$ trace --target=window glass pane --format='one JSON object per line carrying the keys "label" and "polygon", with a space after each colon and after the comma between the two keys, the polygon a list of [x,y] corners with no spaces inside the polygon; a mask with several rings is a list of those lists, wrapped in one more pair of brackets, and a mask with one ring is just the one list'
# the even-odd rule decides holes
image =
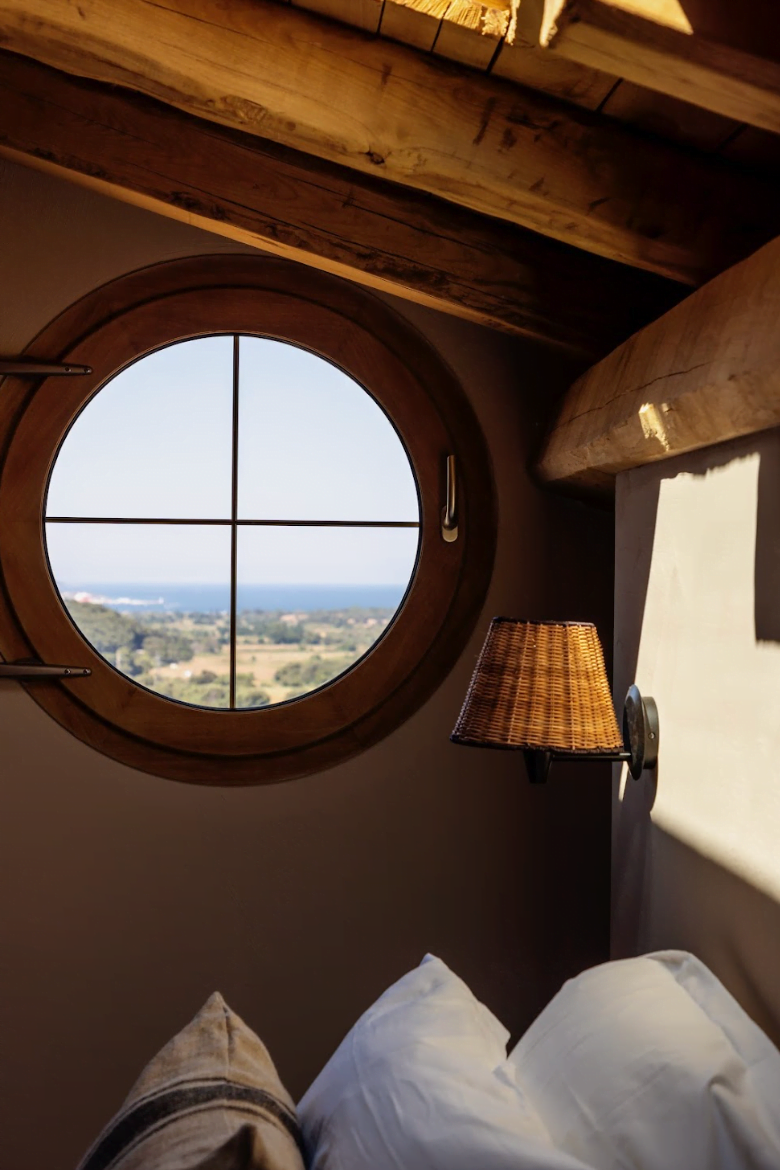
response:
{"label": "window glass pane", "polygon": [[181,701],[205,707],[229,707],[229,630],[230,528],[218,526],[63,524],[46,524],[47,546],[54,579],[73,620],[87,640],[120,671],[148,689]]}
{"label": "window glass pane", "polygon": [[370,529],[242,527],[238,539],[237,638],[237,706],[252,706],[242,695],[260,692],[273,704],[312,691],[343,672],[362,656],[386,629],[404,596],[417,557],[418,529]]}
{"label": "window glass pane", "polygon": [[242,336],[240,342],[239,517],[261,519],[418,520],[419,511],[412,469],[396,431],[375,401],[351,378],[318,356],[281,342]]}
{"label": "window glass pane", "polygon": [[65,438],[51,478],[47,503],[47,515],[195,518],[230,518],[232,417],[232,336],[218,336],[177,343],[139,360],[114,377],[89,402]]}

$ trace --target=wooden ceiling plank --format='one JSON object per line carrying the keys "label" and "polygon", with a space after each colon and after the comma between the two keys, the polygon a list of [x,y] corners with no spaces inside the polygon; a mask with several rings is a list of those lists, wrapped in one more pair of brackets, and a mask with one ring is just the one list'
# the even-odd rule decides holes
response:
{"label": "wooden ceiling plank", "polygon": [[608,257],[694,285],[748,253],[778,231],[780,211],[772,191],[718,163],[705,162],[548,99],[296,9],[261,0],[234,0],[215,9],[212,0],[113,0],[109,6],[102,0],[0,0],[0,26],[5,47],[69,72],[128,87],[195,115],[430,194]]}
{"label": "wooden ceiling plank", "polygon": [[780,173],[780,137],[751,126],[743,126],[730,140],[721,147],[719,154],[723,157],[767,175],[776,176]]}
{"label": "wooden ceiling plank", "polygon": [[293,0],[294,6],[299,7],[373,33],[378,30],[382,12],[382,0]]}
{"label": "wooden ceiling plank", "polygon": [[441,24],[433,50],[437,55],[483,71],[488,68],[509,25],[509,13],[487,8],[470,0],[451,0]]}
{"label": "wooden ceiling plank", "polygon": [[441,7],[446,8],[446,0],[391,0],[387,0],[384,7],[380,29],[381,35],[424,51],[430,51],[434,45],[442,19],[441,15],[432,15],[430,10]]}
{"label": "wooden ceiling plank", "polygon": [[612,75],[554,55],[518,35],[512,43],[504,42],[490,74],[526,86],[588,110],[597,110],[619,79]]}
{"label": "wooden ceiling plank", "polygon": [[716,152],[740,128],[740,123],[684,101],[627,81],[621,81],[601,107],[601,113],[670,141],[674,141],[705,152]]}
{"label": "wooden ceiling plank", "polygon": [[517,9],[512,38],[505,41],[491,71],[495,75],[546,93],[586,109],[596,110],[617,83],[616,77],[555,56],[542,49],[539,44],[540,30],[544,14],[544,0],[522,0]]}
{"label": "wooden ceiling plank", "polygon": [[652,322],[583,375],[569,390],[537,466],[542,480],[572,487],[608,486],[617,473],[780,424],[780,237],[689,296],[657,321]]}
{"label": "wooden ceiling plank", "polygon": [[[0,155],[55,173],[124,201],[439,310],[519,335],[532,336],[578,352],[602,353],[676,300],[680,287],[436,200],[181,113],[162,103],[58,72],[22,57],[0,52]],[[582,286],[590,291],[585,305],[578,302]]]}
{"label": "wooden ceiling plank", "polygon": [[[717,39],[691,24],[686,15],[687,5],[674,0],[545,0],[545,14],[540,34],[541,44],[554,55],[589,67],[615,73],[638,84],[684,100],[735,120],[780,133],[780,62],[763,54],[759,40],[753,53],[728,39]],[[730,5],[734,20],[743,24],[750,19],[743,5]]]}
{"label": "wooden ceiling plank", "polygon": [[487,70],[495,54],[500,42],[499,38],[486,35],[445,20],[442,24],[434,48],[434,53],[438,56],[483,71]]}

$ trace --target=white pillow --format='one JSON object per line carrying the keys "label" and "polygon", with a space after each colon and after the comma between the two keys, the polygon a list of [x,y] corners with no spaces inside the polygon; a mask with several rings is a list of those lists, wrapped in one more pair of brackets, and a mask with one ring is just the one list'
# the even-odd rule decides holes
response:
{"label": "white pillow", "polygon": [[687,952],[669,951],[598,966],[567,982],[514,1048],[504,1069],[538,1111],[556,1145],[601,1170],[759,1170],[780,1168],[780,1053],[703,963]]}
{"label": "white pillow", "polygon": [[398,981],[361,1017],[300,1102],[298,1113],[311,1170],[583,1170],[581,1163],[554,1150],[542,1123],[515,1088],[492,1070],[505,1061],[508,1032],[442,961],[428,955],[421,965]]}

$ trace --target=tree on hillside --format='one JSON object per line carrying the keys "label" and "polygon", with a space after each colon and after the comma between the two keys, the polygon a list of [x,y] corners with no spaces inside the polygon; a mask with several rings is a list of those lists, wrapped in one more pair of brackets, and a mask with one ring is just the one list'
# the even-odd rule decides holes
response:
{"label": "tree on hillside", "polygon": [[193,649],[192,640],[179,631],[155,633],[143,637],[142,648],[145,654],[149,656],[156,665],[187,661],[193,658]]}
{"label": "tree on hillside", "polygon": [[297,661],[288,663],[278,669],[274,676],[275,681],[286,687],[310,690],[322,685],[334,678],[352,665],[353,659],[347,657],[335,659],[325,660],[317,654],[303,662]]}
{"label": "tree on hillside", "polygon": [[186,634],[169,624],[132,618],[103,605],[70,601],[68,607],[74,621],[85,637],[106,659],[127,674],[136,675],[157,665],[190,660],[193,656],[193,641]]}
{"label": "tree on hillside", "polygon": [[145,632],[142,627],[132,619],[105,606],[94,604],[69,601],[68,608],[73,620],[89,642],[102,654],[110,660],[120,648],[125,649],[128,653],[140,648]]}

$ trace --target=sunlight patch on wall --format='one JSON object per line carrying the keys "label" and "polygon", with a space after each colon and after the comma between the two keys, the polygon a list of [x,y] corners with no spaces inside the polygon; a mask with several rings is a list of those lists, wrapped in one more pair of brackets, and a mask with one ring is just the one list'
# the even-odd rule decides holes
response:
{"label": "sunlight patch on wall", "polygon": [[[661,747],[656,798],[651,816],[655,824],[780,901],[780,788],[775,782],[780,766],[780,644],[756,641],[754,617],[756,522],[760,452],[709,468],[706,461],[723,460],[722,448],[696,456],[702,472],[679,474],[661,481],[651,566],[638,657],[636,680],[642,692],[656,697],[661,718]],[[631,487],[637,496],[653,487],[651,477],[639,474]],[[651,532],[637,530],[631,541],[653,539]]]}
{"label": "sunlight patch on wall", "polygon": [[656,439],[666,452],[670,451],[671,445],[668,438],[665,424],[661,412],[668,412],[668,406],[664,403],[659,407],[652,403],[647,403],[642,405],[638,411],[639,419],[643,434],[646,439]]}

